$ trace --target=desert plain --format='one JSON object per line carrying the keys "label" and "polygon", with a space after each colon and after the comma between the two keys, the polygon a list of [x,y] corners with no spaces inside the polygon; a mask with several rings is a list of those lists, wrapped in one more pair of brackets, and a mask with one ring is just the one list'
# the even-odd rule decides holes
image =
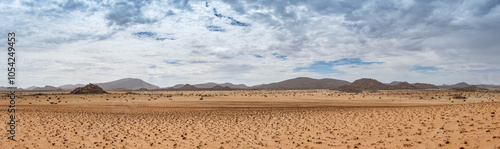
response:
{"label": "desert plain", "polygon": [[[0,99],[0,148],[168,148],[344,148],[455,148],[500,149],[500,92],[494,91],[460,92],[440,89],[432,90],[392,90],[360,93],[356,94],[329,90],[242,90],[218,91],[112,91],[108,94],[77,95],[66,92],[18,92],[16,102],[16,142],[7,139],[9,115],[7,111],[10,100],[5,92]],[[466,98],[462,99],[452,98],[457,96]]]}

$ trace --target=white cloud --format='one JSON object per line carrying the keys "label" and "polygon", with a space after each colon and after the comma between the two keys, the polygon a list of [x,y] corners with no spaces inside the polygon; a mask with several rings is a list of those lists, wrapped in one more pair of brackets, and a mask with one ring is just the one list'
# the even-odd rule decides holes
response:
{"label": "white cloud", "polygon": [[[434,1],[429,3],[417,1],[349,1],[345,2],[323,1],[304,1],[296,2],[274,1],[210,1],[207,8],[204,1],[119,1],[115,2],[105,1],[101,3],[82,0],[66,0],[58,2],[30,1],[0,2],[0,13],[5,19],[0,24],[0,32],[16,31],[18,36],[20,83],[21,87],[110,81],[126,77],[136,77],[163,87],[181,83],[225,82],[242,83],[249,85],[271,82],[302,76],[318,78],[326,77],[353,81],[359,78],[368,77],[387,82],[394,80],[404,80],[412,82],[424,82],[440,84],[461,82],[478,83],[488,82],[496,84],[500,84],[493,74],[500,63],[498,57],[500,45],[496,40],[500,32],[500,8],[497,1]],[[334,66],[344,74],[325,74],[303,71],[293,71],[299,67],[307,67],[317,61],[335,61],[345,58],[359,58],[366,62],[383,62],[375,64],[352,67],[348,65]],[[440,68],[438,72],[430,73],[417,73],[411,70],[416,66]],[[156,33],[155,37],[140,37],[133,34],[139,32],[147,32]],[[286,57],[286,59],[276,57],[275,53]],[[485,76],[492,79],[482,79],[477,76]],[[214,15],[214,7],[220,17]],[[168,40],[155,40],[158,38],[168,38]],[[3,43],[0,48],[7,48]],[[255,55],[263,56],[258,59]]]}

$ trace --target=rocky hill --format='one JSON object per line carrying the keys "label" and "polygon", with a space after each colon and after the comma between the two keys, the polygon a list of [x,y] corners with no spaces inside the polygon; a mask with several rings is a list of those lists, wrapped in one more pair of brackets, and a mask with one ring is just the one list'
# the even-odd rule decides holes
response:
{"label": "rocky hill", "polygon": [[351,84],[352,87],[357,88],[363,90],[387,90],[392,88],[374,79],[367,78],[363,78],[355,81]]}
{"label": "rocky hill", "polygon": [[413,84],[412,85],[419,89],[438,89],[440,88],[432,84],[420,83],[415,83]]}
{"label": "rocky hill", "polygon": [[105,91],[100,87],[96,85],[89,83],[89,84],[83,87],[79,87],[70,92],[70,94],[104,94],[108,92]]}
{"label": "rocky hill", "polygon": [[413,85],[408,83],[409,82],[401,82],[397,84],[392,86],[392,89],[419,89]]}

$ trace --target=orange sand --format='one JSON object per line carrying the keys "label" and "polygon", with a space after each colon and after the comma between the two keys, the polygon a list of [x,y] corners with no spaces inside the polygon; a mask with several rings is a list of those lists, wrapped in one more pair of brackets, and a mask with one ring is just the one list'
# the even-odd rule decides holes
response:
{"label": "orange sand", "polygon": [[[31,92],[21,93],[17,100],[16,143],[7,139],[8,103],[7,97],[0,98],[0,142],[0,148],[218,148],[461,148],[500,148],[500,101],[500,93],[473,92],[465,93],[442,90],[414,91],[382,91],[375,93],[351,94],[328,90],[289,90],[285,91],[228,91],[136,92],[140,94],[126,94],[119,92],[102,95],[71,95],[45,91],[41,96]],[[450,99],[455,93],[468,97],[465,101],[461,99]],[[199,100],[204,95],[203,100]]]}

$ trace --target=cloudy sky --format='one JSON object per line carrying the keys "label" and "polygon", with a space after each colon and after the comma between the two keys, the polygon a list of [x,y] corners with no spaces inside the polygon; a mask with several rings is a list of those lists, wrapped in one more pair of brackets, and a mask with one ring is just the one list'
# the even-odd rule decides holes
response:
{"label": "cloudy sky", "polygon": [[[331,78],[353,81],[360,78],[373,78],[383,82],[400,81],[451,84],[464,81],[473,84],[500,84],[500,0],[452,0],[446,1],[406,0],[386,0],[374,1],[356,0],[334,1],[288,1],[282,0],[242,1],[150,0],[146,1],[70,0],[49,1],[41,0],[21,1],[0,1],[0,31],[6,39],[8,32],[14,31],[16,35],[18,87],[72,84],[94,82],[105,82],[127,77],[138,78],[162,87],[183,83],[228,82],[251,85],[280,81],[296,77]],[[0,47],[7,50],[7,44],[5,40]],[[2,84],[7,84],[7,79],[0,79]],[[5,51],[1,59],[8,58]]]}

